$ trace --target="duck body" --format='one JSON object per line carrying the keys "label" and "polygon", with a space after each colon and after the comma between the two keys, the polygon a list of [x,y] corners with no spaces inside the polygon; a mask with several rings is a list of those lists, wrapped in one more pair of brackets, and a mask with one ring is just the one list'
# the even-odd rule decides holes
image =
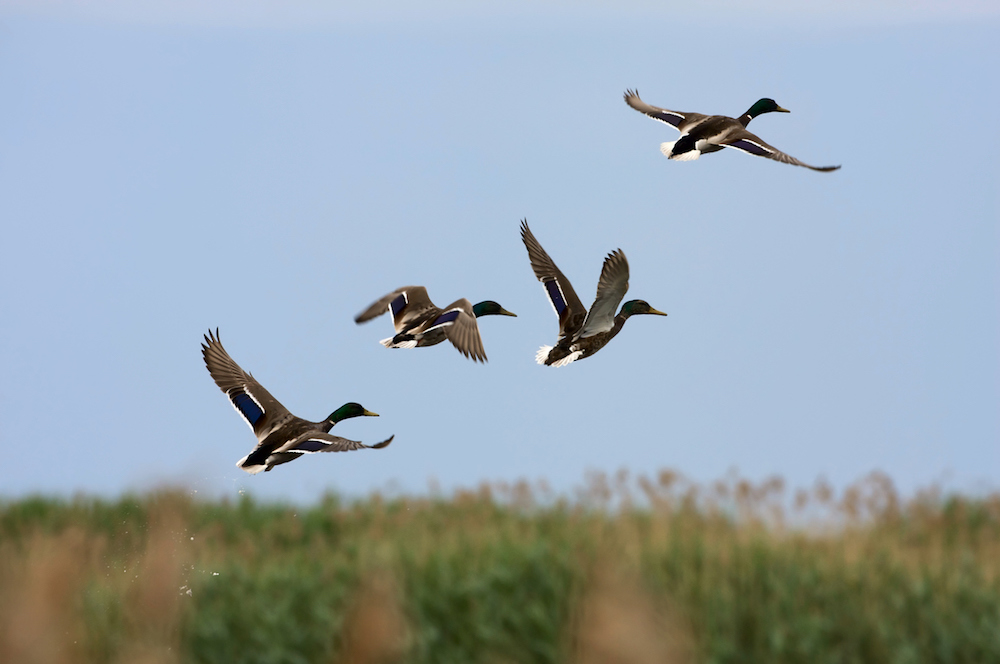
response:
{"label": "duck body", "polygon": [[688,161],[697,159],[700,155],[719,151],[726,147],[780,162],[804,167],[815,171],[826,172],[837,170],[840,166],[815,167],[805,163],[773,147],[745,128],[752,119],[767,112],[790,112],[768,98],[760,99],[738,118],[725,116],[676,111],[650,105],[642,100],[636,91],[627,90],[624,95],[625,101],[630,107],[653,119],[672,126],[681,132],[681,136],[677,141],[661,143],[660,151],[671,160]]}
{"label": "duck body", "polygon": [[[628,318],[632,315],[642,313],[667,316],[667,314],[653,309],[643,300],[633,300],[624,304],[619,314],[615,316],[611,329],[575,339],[560,339],[556,346],[542,346],[536,354],[536,361],[540,364],[559,367],[574,361],[588,357],[594,354],[606,345],[620,332]],[[646,307],[647,311],[630,311],[634,308],[638,309]]]}
{"label": "duck body", "polygon": [[354,402],[346,403],[321,422],[312,422],[293,415],[279,402],[250,374],[242,369],[229,355],[222,345],[217,332],[209,331],[202,345],[203,358],[210,375],[257,437],[258,442],[252,452],[239,460],[236,466],[251,474],[269,471],[275,466],[295,460],[304,454],[384,448],[390,444],[394,436],[374,445],[368,445],[328,433],[337,422],[356,416],[378,416]]}
{"label": "duck body", "polygon": [[365,323],[387,312],[391,314],[396,335],[379,341],[388,348],[408,348],[438,345],[447,339],[464,355],[476,361],[486,362],[486,357],[477,322],[478,317],[488,315],[517,316],[493,301],[485,301],[473,305],[468,299],[462,298],[442,309],[433,304],[423,286],[405,286],[385,295],[355,317],[356,324]]}
{"label": "duck body", "polygon": [[629,269],[626,257],[619,248],[605,258],[595,300],[589,311],[584,307],[569,281],[541,246],[524,220],[521,226],[522,240],[526,246],[533,271],[543,285],[560,323],[559,338],[555,346],[542,346],[536,354],[536,361],[547,366],[561,367],[594,354],[610,342],[620,332],[629,316],[640,314],[668,315],[653,308],[644,300],[632,300],[624,304],[616,316],[615,311],[628,289]]}

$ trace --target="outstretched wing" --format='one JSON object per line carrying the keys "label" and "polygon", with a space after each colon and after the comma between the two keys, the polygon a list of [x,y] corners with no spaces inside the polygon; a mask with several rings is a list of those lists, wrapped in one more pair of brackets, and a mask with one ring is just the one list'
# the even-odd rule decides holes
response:
{"label": "outstretched wing", "polygon": [[438,317],[422,330],[424,334],[435,329],[442,329],[449,340],[463,355],[476,361],[485,362],[487,361],[476,318],[469,300],[463,298],[446,307]]}
{"label": "outstretched wing", "polygon": [[399,333],[408,327],[408,323],[430,309],[435,308],[425,288],[421,286],[407,286],[398,289],[382,297],[356,316],[354,321],[358,324],[364,323],[381,315],[387,311],[391,313],[395,330]]}
{"label": "outstretched wing", "polygon": [[689,127],[701,121],[707,116],[699,113],[683,112],[666,109],[650,105],[643,101],[638,95],[638,91],[629,89],[624,94],[625,102],[632,108],[655,120],[666,123],[683,132]]}
{"label": "outstretched wing", "polygon": [[214,381],[226,395],[236,410],[252,429],[259,440],[263,440],[274,427],[291,417],[289,411],[279,402],[251,375],[243,370],[229,355],[222,345],[217,330],[213,333],[210,329],[202,344],[203,357],[207,368]]}
{"label": "outstretched wing", "polygon": [[745,130],[735,132],[722,143],[723,146],[733,148],[757,156],[768,158],[779,162],[808,168],[816,171],[827,172],[838,170],[840,166],[832,166],[816,167],[805,163],[771,146],[755,135]]}
{"label": "outstretched wing", "polygon": [[628,289],[629,269],[626,257],[619,248],[606,256],[598,285],[596,298],[588,314],[582,329],[579,334],[581,338],[608,331],[612,329],[618,306]]}
{"label": "outstretched wing", "polygon": [[573,335],[579,330],[587,316],[587,311],[568,280],[555,264],[531,232],[525,220],[522,220],[521,235],[528,252],[530,262],[535,275],[542,282],[551,303],[558,317],[560,326],[560,337]]}
{"label": "outstretched wing", "polygon": [[322,452],[336,452],[353,451],[363,449],[381,449],[387,447],[394,438],[394,435],[379,443],[372,445],[367,445],[361,442],[344,438],[327,433],[312,431],[304,434],[276,449],[272,454],[308,454]]}

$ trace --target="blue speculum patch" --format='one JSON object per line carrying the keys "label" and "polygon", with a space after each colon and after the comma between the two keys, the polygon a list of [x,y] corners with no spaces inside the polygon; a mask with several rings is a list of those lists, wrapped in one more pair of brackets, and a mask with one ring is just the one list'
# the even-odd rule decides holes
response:
{"label": "blue speculum patch", "polygon": [[406,306],[407,302],[405,294],[401,294],[390,303],[390,306],[393,318],[395,318],[404,307]]}
{"label": "blue speculum patch", "polygon": [[306,440],[296,445],[294,449],[296,451],[313,452],[317,452],[325,448],[328,444],[327,442],[316,440]]}
{"label": "blue speculum patch", "polygon": [[452,310],[454,311],[449,311],[441,315],[433,322],[432,327],[443,325],[448,323],[452,323],[456,320],[460,313],[458,310]]}
{"label": "blue speculum patch", "polygon": [[247,394],[240,392],[231,394],[231,400],[239,411],[245,416],[252,426],[255,426],[258,421],[264,416],[263,410]]}
{"label": "blue speculum patch", "polygon": [[544,283],[551,301],[552,301],[558,315],[561,315],[566,306],[562,293],[556,281],[555,280],[545,281]]}
{"label": "blue speculum patch", "polygon": [[679,125],[684,118],[681,115],[672,113],[663,113],[659,115],[668,123],[675,127]]}
{"label": "blue speculum patch", "polygon": [[753,143],[743,139],[732,142],[731,147],[735,147],[755,155],[762,156],[766,156],[770,153],[768,151]]}

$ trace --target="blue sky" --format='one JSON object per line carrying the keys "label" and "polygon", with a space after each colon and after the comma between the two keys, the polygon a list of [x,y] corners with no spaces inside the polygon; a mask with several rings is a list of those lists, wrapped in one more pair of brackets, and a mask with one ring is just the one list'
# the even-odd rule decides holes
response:
{"label": "blue sky", "polygon": [[[432,477],[445,489],[491,480],[544,479],[560,491],[578,485],[588,470],[646,472],[669,467],[702,482],[735,470],[755,480],[777,473],[796,486],[824,477],[839,486],[881,469],[906,491],[938,481],[965,491],[996,487],[1000,478],[998,236],[997,30],[1000,12],[982,3],[820,3],[805,11],[783,1],[746,8],[721,1],[674,13],[636,1],[615,12],[601,4],[513,3],[500,8],[441,2],[416,16],[402,3],[381,3],[364,10],[300,2],[281,12],[275,3],[148,3],[140,15],[128,3],[14,2],[0,4],[0,221],[4,234],[0,297],[0,444],[6,452],[0,495],[120,491],[178,482],[208,494],[308,500],[330,488],[355,495],[378,487],[422,492]],[[383,415],[344,422],[336,433],[370,442],[397,434],[387,450],[311,457],[252,478],[233,466],[253,445],[252,435],[210,379],[199,354],[201,335],[216,326],[230,354],[297,415],[317,420],[349,400]],[[540,368],[532,360],[539,345],[554,343],[558,325],[518,236],[522,217],[589,305],[605,254],[621,247],[632,266],[629,297],[646,299],[669,317],[635,317],[602,353],[563,369]],[[474,365],[448,346],[393,352],[376,343],[391,332],[388,318],[357,327],[351,318],[382,294],[405,284],[424,284],[436,302],[494,299],[520,316],[479,321],[490,364]],[[657,147],[677,133],[627,108],[621,93],[631,87],[656,106],[736,116],[765,95],[793,112],[758,117],[751,128],[771,144],[811,164],[844,164],[827,175],[726,151],[689,163],[668,162]]]}

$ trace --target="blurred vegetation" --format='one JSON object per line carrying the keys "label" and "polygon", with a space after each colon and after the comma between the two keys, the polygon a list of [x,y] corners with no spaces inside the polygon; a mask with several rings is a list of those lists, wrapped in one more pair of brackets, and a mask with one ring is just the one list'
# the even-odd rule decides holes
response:
{"label": "blurred vegetation", "polygon": [[886,477],[874,474],[839,494],[824,484],[791,492],[776,478],[756,485],[734,476],[700,487],[667,470],[654,477],[592,475],[572,496],[556,496],[542,484],[486,485],[446,497],[371,497],[348,501],[330,493],[310,507],[259,503],[247,495],[234,502],[195,500],[185,491],[163,491],[111,500],[34,497],[0,503],[0,662],[102,662],[157,663],[480,662],[770,662],[1000,662],[1000,495],[961,497],[930,489],[903,500]]}

